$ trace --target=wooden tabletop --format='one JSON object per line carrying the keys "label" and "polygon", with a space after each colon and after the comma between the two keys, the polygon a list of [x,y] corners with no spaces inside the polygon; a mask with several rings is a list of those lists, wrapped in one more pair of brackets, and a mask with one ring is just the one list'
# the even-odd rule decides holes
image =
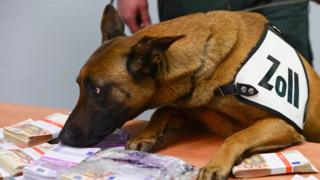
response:
{"label": "wooden tabletop", "polygon": [[[223,142],[223,139],[212,134],[204,133],[191,133],[186,134],[171,134],[165,139],[164,143],[160,145],[156,148],[156,152],[161,154],[174,156],[184,160],[189,163],[194,165],[197,167],[203,167],[209,160],[209,159],[215,155],[218,149]],[[70,110],[63,109],[39,107],[27,105],[4,103],[0,103],[0,127],[4,127],[11,124],[31,118],[34,119],[42,118],[48,115],[56,112],[65,113],[69,112]],[[303,154],[320,170],[320,144],[305,142],[303,144],[291,147],[285,150],[299,150]],[[148,122],[135,120],[127,123],[125,127],[129,132],[133,136],[139,133]],[[282,175],[278,176],[273,176],[258,178],[255,179],[259,180],[272,180],[291,179],[293,175]],[[320,173],[316,174],[312,174],[320,180]],[[303,174],[304,178],[311,174]]]}
{"label": "wooden tabletop", "polygon": [[4,127],[25,120],[29,118],[37,119],[42,118],[50,114],[57,112],[65,113],[70,111],[70,110],[54,108],[50,108],[40,107],[28,105],[16,104],[6,103],[0,102],[0,127]]}

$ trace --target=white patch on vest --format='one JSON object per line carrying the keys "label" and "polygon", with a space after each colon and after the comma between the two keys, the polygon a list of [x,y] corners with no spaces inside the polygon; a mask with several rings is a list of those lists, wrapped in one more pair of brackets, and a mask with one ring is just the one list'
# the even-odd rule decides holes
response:
{"label": "white patch on vest", "polygon": [[242,83],[251,85],[257,89],[259,93],[253,96],[245,96],[241,95],[242,98],[266,107],[273,112],[276,112],[281,114],[290,120],[300,128],[303,129],[304,123],[304,116],[308,98],[308,84],[304,68],[295,50],[275,33],[269,29],[264,40],[260,46],[256,51],[242,67],[236,76],[235,83]]}

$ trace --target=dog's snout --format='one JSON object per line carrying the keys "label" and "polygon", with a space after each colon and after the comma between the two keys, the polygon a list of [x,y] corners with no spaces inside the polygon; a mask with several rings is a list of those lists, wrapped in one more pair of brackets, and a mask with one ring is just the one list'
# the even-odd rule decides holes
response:
{"label": "dog's snout", "polygon": [[73,128],[69,130],[67,130],[64,134],[65,138],[73,140],[75,139],[75,137],[79,136],[79,131]]}
{"label": "dog's snout", "polygon": [[80,139],[85,138],[82,136],[84,136],[80,129],[76,127],[68,127],[70,128],[66,128],[60,133],[59,138],[60,141],[65,144],[68,145],[76,146],[78,144],[79,140]]}

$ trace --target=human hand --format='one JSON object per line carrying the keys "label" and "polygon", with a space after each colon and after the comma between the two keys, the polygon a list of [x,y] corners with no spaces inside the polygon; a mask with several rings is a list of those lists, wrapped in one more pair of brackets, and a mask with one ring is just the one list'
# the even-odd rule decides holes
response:
{"label": "human hand", "polygon": [[148,1],[146,0],[118,0],[118,11],[120,15],[124,22],[128,25],[130,29],[133,33],[146,26],[151,24],[149,15],[148,10]]}

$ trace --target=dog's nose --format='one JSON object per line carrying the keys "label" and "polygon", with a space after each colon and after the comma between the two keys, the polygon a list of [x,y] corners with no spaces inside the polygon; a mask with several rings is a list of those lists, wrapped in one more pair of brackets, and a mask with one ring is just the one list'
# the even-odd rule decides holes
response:
{"label": "dog's nose", "polygon": [[66,128],[60,133],[59,138],[59,140],[63,143],[67,145],[76,146],[77,146],[77,145],[79,141],[82,137],[81,136],[81,132],[79,128],[73,127],[68,127],[70,128]]}
{"label": "dog's nose", "polygon": [[71,130],[67,130],[64,134],[64,135],[66,138],[67,139],[74,140],[75,138],[76,136],[77,138],[77,131],[73,129],[69,129]]}

